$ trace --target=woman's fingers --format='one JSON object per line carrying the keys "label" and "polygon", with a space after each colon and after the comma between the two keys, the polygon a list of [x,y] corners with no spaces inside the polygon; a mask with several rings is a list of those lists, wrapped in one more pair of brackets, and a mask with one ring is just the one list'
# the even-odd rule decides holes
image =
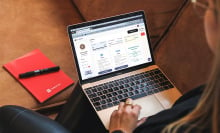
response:
{"label": "woman's fingers", "polygon": [[123,108],[125,103],[124,102],[120,102],[118,107],[118,111],[119,109],[121,111]]}

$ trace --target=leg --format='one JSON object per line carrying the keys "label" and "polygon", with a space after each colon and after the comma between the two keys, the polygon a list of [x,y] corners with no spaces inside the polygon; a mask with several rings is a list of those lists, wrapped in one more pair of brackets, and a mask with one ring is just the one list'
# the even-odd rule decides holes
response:
{"label": "leg", "polygon": [[7,105],[9,106],[4,106],[0,108],[0,133],[71,133],[68,131],[62,126],[58,123],[38,113],[28,109],[22,107],[11,105]]}

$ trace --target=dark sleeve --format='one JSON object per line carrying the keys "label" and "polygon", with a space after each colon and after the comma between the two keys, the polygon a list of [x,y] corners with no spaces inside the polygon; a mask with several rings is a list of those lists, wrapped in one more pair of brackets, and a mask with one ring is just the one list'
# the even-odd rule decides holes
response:
{"label": "dark sleeve", "polygon": [[202,87],[198,87],[200,88],[197,88],[179,98],[173,106],[172,108],[162,111],[157,114],[150,117],[146,120],[146,122],[139,126],[134,132],[135,133],[158,133],[162,131],[166,125],[167,125],[181,118],[186,115],[194,109],[197,104],[200,97],[202,93]]}
{"label": "dark sleeve", "polygon": [[50,119],[31,110],[21,107],[13,105],[9,105],[5,106],[2,106],[0,109],[0,133],[71,133],[68,131],[61,125],[55,121]]}
{"label": "dark sleeve", "polygon": [[200,85],[202,86],[199,86],[196,88],[190,91],[183,95],[175,102],[173,106],[174,106],[182,102],[184,102],[189,99],[197,95],[201,95],[203,91],[203,90],[205,87],[205,85]]}

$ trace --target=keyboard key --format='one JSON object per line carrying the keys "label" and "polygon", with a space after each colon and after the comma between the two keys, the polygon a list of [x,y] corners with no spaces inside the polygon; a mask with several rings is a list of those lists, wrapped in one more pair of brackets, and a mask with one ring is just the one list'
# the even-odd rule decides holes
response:
{"label": "keyboard key", "polygon": [[115,85],[113,86],[118,86],[120,84],[117,82],[112,83]]}
{"label": "keyboard key", "polygon": [[154,91],[150,90],[146,93],[149,95],[153,94],[153,92]]}
{"label": "keyboard key", "polygon": [[102,99],[100,97],[96,97],[92,99],[94,102],[100,101]]}
{"label": "keyboard key", "polygon": [[106,104],[106,100],[104,99],[99,102],[102,104]]}
{"label": "keyboard key", "polygon": [[117,105],[121,102],[118,101],[114,101],[113,104],[115,105]]}
{"label": "keyboard key", "polygon": [[117,86],[113,88],[113,91],[118,91],[119,90],[119,86],[118,88]]}
{"label": "keyboard key", "polygon": [[153,72],[156,74],[160,74],[162,72],[158,69],[157,69]]}
{"label": "keyboard key", "polygon": [[108,102],[107,107],[111,107],[114,106],[113,103],[109,103]]}
{"label": "keyboard key", "polygon": [[134,92],[128,92],[128,94],[129,96],[133,96],[134,94]]}
{"label": "keyboard key", "polygon": [[89,89],[87,89],[85,90],[88,95],[93,93],[92,92],[90,89]]}
{"label": "keyboard key", "polygon": [[135,95],[139,94],[139,91],[137,90],[135,90],[134,94],[135,92]]}
{"label": "keyboard key", "polygon": [[108,99],[109,98],[113,96],[110,92],[109,94],[107,94]]}
{"label": "keyboard key", "polygon": [[103,94],[107,94],[109,92],[107,90],[103,90]]}
{"label": "keyboard key", "polygon": [[148,85],[153,85],[154,84],[154,80],[153,82],[152,80],[148,82],[150,84]]}
{"label": "keyboard key", "polygon": [[120,85],[123,85],[125,82],[122,80],[119,81]]}
{"label": "keyboard key", "polygon": [[113,92],[112,94],[113,96],[117,96],[119,94],[117,92]]}
{"label": "keyboard key", "polygon": [[105,83],[103,86],[103,89],[107,89],[108,87]]}
{"label": "keyboard key", "polygon": [[114,101],[117,101],[119,99],[116,97],[112,97],[113,102]]}
{"label": "keyboard key", "polygon": [[99,92],[103,90],[102,86],[98,86],[100,87],[97,87],[97,89]]}
{"label": "keyboard key", "polygon": [[125,87],[122,85],[120,85],[119,88],[122,89]]}
{"label": "keyboard key", "polygon": [[142,93],[142,94],[132,96],[129,98],[136,99],[146,96],[146,93]]}
{"label": "keyboard key", "polygon": [[98,96],[96,95],[98,94],[94,93],[87,96],[90,98],[94,98]]}
{"label": "keyboard key", "polygon": [[133,91],[135,89],[133,87],[129,87],[128,90],[129,91]]}
{"label": "keyboard key", "polygon": [[130,86],[132,86],[136,84],[132,81],[130,82],[129,83]]}
{"label": "keyboard key", "polygon": [[121,94],[125,97],[123,98],[128,98],[128,94],[127,93],[123,93],[125,94]]}
{"label": "keyboard key", "polygon": [[95,101],[94,106],[98,106],[102,104],[100,102],[96,102]]}
{"label": "keyboard key", "polygon": [[106,95],[102,95],[101,98],[102,99],[106,99]]}
{"label": "keyboard key", "polygon": [[126,78],[125,80],[124,78],[124,82],[127,83],[130,81]]}
{"label": "keyboard key", "polygon": [[115,91],[111,88],[107,90],[109,91],[107,92],[111,92]]}
{"label": "keyboard key", "polygon": [[157,84],[151,85],[155,88],[157,88],[161,87]]}
{"label": "keyboard key", "polygon": [[154,89],[153,92],[156,93],[160,91],[158,89]]}
{"label": "keyboard key", "polygon": [[98,89],[94,88],[93,87],[92,92],[97,92],[97,90]]}
{"label": "keyboard key", "polygon": [[111,100],[113,99],[109,98],[105,100],[109,103],[113,101]]}
{"label": "keyboard key", "polygon": [[95,107],[97,111],[99,111],[103,109],[99,106],[98,106],[96,107]]}
{"label": "keyboard key", "polygon": [[148,86],[149,90],[151,90],[155,88],[151,85]]}
{"label": "keyboard key", "polygon": [[125,98],[121,95],[119,95],[117,96],[119,100]]}
{"label": "keyboard key", "polygon": [[102,110],[103,109],[106,109],[108,106],[104,104],[105,105],[101,105]]}
{"label": "keyboard key", "polygon": [[127,88],[131,86],[130,85],[126,83],[126,84],[123,85]]}
{"label": "keyboard key", "polygon": [[147,86],[143,88],[144,91],[148,91],[149,90],[148,86]]}
{"label": "keyboard key", "polygon": [[109,84],[108,88],[109,87],[110,88],[114,87],[113,84]]}
{"label": "keyboard key", "polygon": [[120,90],[119,89],[118,94],[122,94],[123,92],[124,91]]}
{"label": "keyboard key", "polygon": [[97,95],[102,95],[104,93],[100,92],[97,92]]}
{"label": "keyboard key", "polygon": [[122,90],[123,92],[124,93],[128,92],[128,89],[124,89]]}

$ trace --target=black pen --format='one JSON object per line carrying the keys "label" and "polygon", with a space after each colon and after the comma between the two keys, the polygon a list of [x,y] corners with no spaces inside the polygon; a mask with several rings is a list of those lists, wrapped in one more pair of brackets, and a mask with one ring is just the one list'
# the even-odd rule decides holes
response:
{"label": "black pen", "polygon": [[54,66],[56,67],[53,67],[42,69],[32,71],[23,73],[21,74],[19,74],[19,78],[26,78],[38,75],[49,73],[59,71],[60,67],[58,66]]}

